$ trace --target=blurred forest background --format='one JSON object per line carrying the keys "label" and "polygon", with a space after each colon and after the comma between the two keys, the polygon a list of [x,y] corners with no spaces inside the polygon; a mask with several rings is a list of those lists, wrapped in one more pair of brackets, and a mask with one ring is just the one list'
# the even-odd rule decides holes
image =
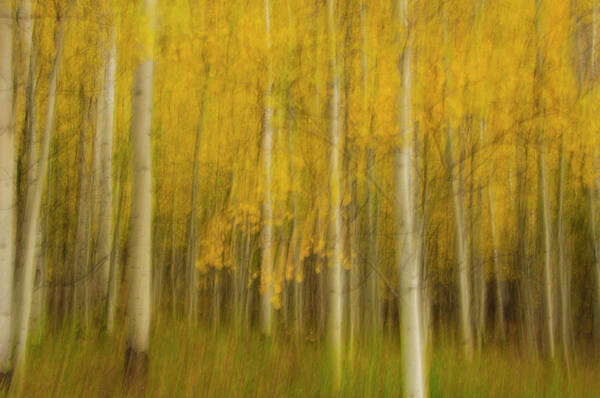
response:
{"label": "blurred forest background", "polygon": [[0,379],[4,393],[13,396],[599,396],[600,302],[600,94],[598,0],[228,0],[0,0]]}

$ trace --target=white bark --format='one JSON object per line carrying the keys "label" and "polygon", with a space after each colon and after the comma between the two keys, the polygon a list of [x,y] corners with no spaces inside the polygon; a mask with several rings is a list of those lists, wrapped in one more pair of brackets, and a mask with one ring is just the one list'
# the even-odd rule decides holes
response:
{"label": "white bark", "polygon": [[151,252],[152,192],[151,135],[154,61],[153,60],[154,38],[154,28],[156,0],[145,0],[142,15],[143,30],[145,37],[139,37],[141,52],[138,66],[135,77],[132,104],[131,144],[132,148],[131,158],[132,176],[132,202],[130,220],[129,255],[129,290],[127,313],[130,322],[128,340],[129,348],[136,353],[147,353],[149,348],[149,338],[151,315],[151,297],[152,265]]}
{"label": "white bark", "polygon": [[342,220],[341,209],[342,193],[340,158],[341,141],[339,124],[340,92],[340,81],[337,60],[336,42],[337,38],[335,16],[335,0],[327,0],[328,10],[329,58],[332,80],[332,97],[330,101],[330,133],[331,137],[330,168],[330,223],[332,232],[333,248],[332,255],[327,273],[328,279],[328,314],[327,325],[328,337],[332,358],[331,358],[334,374],[334,384],[338,389],[341,384],[342,356],[342,260],[343,253],[342,238]]}
{"label": "white bark", "polygon": [[266,38],[267,64],[267,81],[264,100],[265,101],[264,116],[264,128],[262,140],[263,176],[263,199],[262,206],[263,216],[261,258],[261,325],[263,334],[270,335],[272,327],[272,315],[273,309],[272,300],[274,288],[273,259],[273,255],[272,251],[273,241],[272,233],[273,221],[271,190],[272,175],[271,164],[272,157],[273,135],[272,123],[273,115],[273,101],[272,94],[273,76],[271,56],[271,41],[270,18],[269,0],[265,0],[265,16]]}
{"label": "white bark", "polygon": [[104,310],[108,293],[108,285],[110,270],[110,260],[113,216],[112,167],[113,137],[116,58],[116,36],[115,27],[110,30],[109,46],[105,65],[103,86],[100,112],[98,116],[102,118],[101,129],[95,133],[100,134],[99,145],[99,172],[96,176],[98,180],[97,186],[99,191],[98,226],[98,236],[95,268],[99,274],[98,299]]}
{"label": "white bark", "polygon": [[452,198],[455,229],[456,260],[458,267],[458,282],[459,294],[460,316],[462,342],[465,352],[468,357],[472,356],[473,348],[473,339],[472,324],[470,308],[471,301],[467,245],[464,210],[464,196],[461,174],[456,170],[459,166],[455,163],[453,151],[454,131],[452,127],[448,126],[447,131],[448,139],[447,146],[447,152],[451,193]]}
{"label": "white bark", "polygon": [[11,358],[12,347],[11,342],[12,322],[12,293],[16,243],[15,217],[16,195],[16,173],[15,140],[12,119],[12,80],[13,76],[12,65],[12,32],[13,24],[10,0],[0,0],[0,7],[0,373],[7,373],[12,369]]}
{"label": "white bark", "polygon": [[27,186],[23,241],[23,256],[19,280],[20,299],[18,303],[18,324],[16,348],[15,367],[19,380],[23,374],[29,330],[32,297],[35,274],[35,251],[40,212],[41,201],[46,182],[50,144],[54,131],[57,80],[62,58],[64,33],[66,18],[63,14],[60,19],[56,39],[56,53],[49,77],[48,96],[45,122],[39,156],[34,180]]}
{"label": "white bark", "polygon": [[404,32],[404,51],[399,61],[402,84],[399,88],[399,104],[400,142],[396,144],[394,173],[395,185],[395,197],[396,257],[400,283],[401,336],[403,359],[404,383],[404,392],[406,397],[425,397],[425,390],[423,372],[423,353],[420,311],[420,285],[419,260],[420,238],[415,215],[413,187],[414,181],[413,158],[414,121],[412,111],[412,36],[409,12],[412,8],[408,0],[399,0],[400,24]]}
{"label": "white bark", "polygon": [[120,253],[119,231],[124,195],[123,180],[120,177],[117,188],[119,200],[117,207],[115,224],[113,230],[112,246],[110,260],[110,267],[109,288],[107,302],[107,319],[106,324],[108,333],[113,335],[115,328],[115,324],[116,312],[119,295],[119,288],[121,280]]}
{"label": "white bark", "polygon": [[[447,130],[447,164],[454,219],[455,235],[455,245],[456,255],[459,303],[461,343],[468,358],[472,357],[473,349],[473,338],[471,308],[471,298],[469,274],[467,236],[466,231],[464,209],[464,196],[461,172],[456,170],[461,166],[455,162],[454,155],[454,127],[448,123]],[[449,47],[449,42],[447,22],[447,5],[443,5],[443,34],[445,47]],[[448,69],[449,55],[446,55],[445,63],[446,87],[451,86],[451,77]]]}

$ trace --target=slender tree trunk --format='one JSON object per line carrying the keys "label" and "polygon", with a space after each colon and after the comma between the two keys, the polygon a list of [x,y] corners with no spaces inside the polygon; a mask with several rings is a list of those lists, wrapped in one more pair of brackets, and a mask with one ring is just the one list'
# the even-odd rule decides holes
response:
{"label": "slender tree trunk", "polygon": [[[427,352],[427,347],[430,343],[433,337],[432,324],[431,286],[429,266],[430,262],[427,254],[427,231],[429,220],[428,198],[429,196],[429,171],[428,140],[429,136],[427,131],[424,136],[422,148],[422,171],[420,174],[422,183],[421,186],[421,220],[419,228],[420,240],[419,254],[420,262],[421,317],[423,336],[423,353]],[[416,200],[420,199],[415,194]]]}
{"label": "slender tree trunk", "polygon": [[15,370],[17,374],[17,379],[20,385],[24,371],[27,344],[29,332],[32,296],[35,274],[35,251],[38,226],[39,222],[41,202],[46,181],[50,146],[54,131],[56,95],[58,73],[61,65],[66,17],[61,15],[56,36],[56,53],[51,71],[49,76],[48,99],[45,122],[39,156],[35,173],[36,177],[28,186],[26,196],[26,205],[23,235],[23,256],[19,279],[18,277],[20,295],[18,303],[18,326],[15,359]]}
{"label": "slender tree trunk", "polygon": [[538,164],[539,170],[540,198],[542,210],[543,251],[544,258],[545,296],[547,319],[547,325],[550,354],[553,359],[555,355],[555,326],[554,291],[552,257],[553,248],[552,245],[552,229],[550,211],[550,206],[547,189],[547,184],[546,167],[544,150],[540,149]]}
{"label": "slender tree trunk", "polygon": [[564,229],[564,200],[565,178],[565,162],[563,137],[561,137],[559,160],[558,202],[557,227],[558,259],[559,268],[560,298],[561,307],[560,311],[563,357],[569,373],[571,369],[571,349],[570,344],[571,340],[570,325],[570,314],[569,307],[570,301],[569,274],[566,250],[566,237]]}
{"label": "slender tree trunk", "polygon": [[85,304],[85,291],[87,291],[89,247],[90,243],[89,222],[89,174],[87,162],[87,133],[89,113],[89,101],[85,96],[83,86],[81,89],[81,112],[82,118],[80,132],[79,149],[78,182],[77,221],[75,242],[73,271],[74,297],[74,304],[76,311],[73,315],[74,319],[77,319],[84,314]]}
{"label": "slender tree trunk", "polygon": [[206,86],[209,77],[205,75],[205,81],[201,99],[200,110],[201,113],[198,127],[197,127],[194,151],[193,176],[192,188],[191,207],[189,223],[188,250],[188,254],[187,258],[188,262],[188,273],[190,278],[188,282],[188,323],[191,324],[197,321],[198,311],[198,271],[196,266],[197,254],[198,228],[198,212],[199,168],[199,160],[202,134],[204,127],[204,121]]}
{"label": "slender tree trunk", "polygon": [[151,305],[152,261],[151,257],[152,205],[151,125],[152,121],[153,79],[154,63],[153,59],[156,0],[145,0],[141,17],[142,27],[145,37],[138,37],[140,54],[134,84],[132,103],[131,145],[132,189],[132,202],[130,220],[129,253],[129,287],[127,311],[129,322],[128,349],[126,363],[126,371],[130,376],[145,375],[147,371],[147,365],[150,335]]}
{"label": "slender tree trunk", "polygon": [[482,218],[483,214],[482,207],[482,190],[475,187],[478,182],[478,167],[477,162],[480,149],[480,143],[483,138],[483,121],[479,119],[479,142],[475,141],[470,150],[470,175],[471,179],[470,190],[470,231],[471,237],[470,256],[470,262],[474,272],[475,305],[476,315],[477,348],[480,352],[484,343],[486,330],[487,302],[486,304],[487,294],[486,283],[487,279],[486,264],[482,255]]}
{"label": "slender tree trunk", "polygon": [[[367,143],[365,147],[365,165],[366,169],[365,200],[367,211],[367,217],[366,227],[367,237],[366,260],[368,265],[366,270],[368,290],[366,307],[370,314],[369,320],[370,332],[375,342],[381,327],[380,281],[376,271],[378,265],[377,252],[378,210],[376,188],[376,153],[371,144]],[[376,70],[371,104],[368,103],[368,36],[366,3],[362,1],[360,10],[361,26],[361,77],[363,114],[365,115],[365,136],[373,137],[374,131],[375,110],[374,103],[378,83]]]}
{"label": "slender tree trunk", "polygon": [[12,107],[12,80],[13,76],[12,61],[13,23],[11,4],[10,0],[0,0],[0,7],[0,378],[11,373],[12,333],[13,328],[12,309],[13,275],[14,271],[16,247],[16,232],[14,223],[16,212],[16,173],[15,136],[13,128]]}
{"label": "slender tree trunk", "polygon": [[455,223],[455,235],[456,259],[458,266],[458,279],[462,343],[468,357],[472,356],[473,348],[473,337],[470,306],[471,300],[467,246],[467,241],[464,214],[464,197],[461,173],[456,171],[459,166],[455,163],[453,152],[454,128],[448,127],[447,132],[448,136],[447,151],[450,183]]}
{"label": "slender tree trunk", "polygon": [[96,132],[101,135],[99,152],[100,158],[100,169],[98,185],[100,196],[99,205],[98,236],[96,260],[95,266],[99,267],[98,271],[100,275],[99,281],[99,302],[103,311],[107,308],[108,293],[110,276],[111,261],[113,210],[112,173],[113,134],[116,67],[117,50],[116,46],[116,27],[110,29],[109,45],[104,72],[104,83],[101,100],[102,124],[102,130]]}
{"label": "slender tree trunk", "polygon": [[[449,182],[454,219],[455,235],[455,247],[456,253],[455,260],[457,263],[457,282],[459,301],[461,343],[468,358],[472,358],[473,348],[473,330],[471,310],[471,293],[469,273],[467,236],[465,223],[464,194],[462,179],[462,174],[459,169],[462,167],[462,158],[460,164],[456,163],[454,157],[454,128],[449,122],[446,128],[447,136],[446,151]],[[442,8],[443,14],[443,30],[444,42],[447,47],[449,46],[449,38],[446,6]],[[446,83],[445,92],[451,87],[449,69],[448,71],[449,55],[445,55],[445,65]]]}
{"label": "slender tree trunk", "polygon": [[[346,185],[350,198],[346,210],[346,225],[349,262],[348,304],[349,314],[349,360],[352,361],[360,333],[361,325],[360,319],[361,309],[360,297],[362,288],[360,280],[361,272],[359,258],[359,222],[358,183],[357,179],[359,162],[357,149],[354,138],[350,136],[351,98],[350,92],[351,82],[351,40],[352,20],[346,22],[344,62],[344,118],[345,146],[348,159],[346,159],[345,176]],[[346,10],[346,17],[351,19],[351,10]]]}
{"label": "slender tree trunk", "polygon": [[340,164],[340,151],[342,147],[342,141],[339,124],[340,92],[340,80],[337,62],[337,51],[336,47],[337,35],[334,0],[327,0],[328,12],[329,54],[330,69],[332,81],[332,90],[330,102],[330,136],[331,141],[330,164],[330,221],[333,244],[333,249],[327,274],[328,278],[328,316],[327,323],[329,347],[331,351],[331,359],[334,375],[334,384],[338,389],[341,385],[342,357],[342,266],[343,248],[341,204],[342,200],[342,192]]}
{"label": "slender tree trunk", "polygon": [[34,292],[32,300],[32,309],[31,320],[33,327],[34,340],[38,345],[41,344],[44,332],[46,320],[47,277],[47,271],[48,267],[47,254],[47,249],[48,221],[50,211],[51,195],[50,185],[48,186],[44,208],[44,221],[40,220],[38,227],[36,246],[36,268],[37,268],[34,288]]}
{"label": "slender tree trunk", "polygon": [[273,307],[272,302],[274,287],[273,256],[272,250],[273,246],[273,220],[271,190],[272,176],[271,163],[272,157],[273,135],[272,121],[273,117],[273,97],[272,93],[273,79],[271,52],[270,9],[269,0],[265,0],[265,18],[267,62],[267,80],[264,99],[264,128],[262,140],[262,155],[263,189],[262,208],[263,218],[261,252],[261,278],[260,282],[261,304],[261,327],[264,335],[270,336],[272,332],[272,323]]}
{"label": "slender tree trunk", "polygon": [[301,240],[300,238],[302,233],[298,218],[299,217],[297,187],[296,186],[296,172],[294,162],[294,136],[295,126],[291,109],[291,99],[288,98],[288,112],[287,116],[288,120],[288,156],[292,201],[292,210],[293,214],[292,227],[292,245],[289,255],[291,264],[294,274],[294,289],[293,293],[295,326],[297,341],[299,341],[304,331],[304,299],[303,295],[304,281],[304,276],[303,261],[299,259],[301,249],[300,244]]}
{"label": "slender tree trunk", "polygon": [[533,355],[537,355],[537,343],[535,329],[535,321],[534,314],[535,306],[533,289],[534,285],[531,256],[528,251],[529,247],[528,224],[529,211],[527,198],[529,194],[528,184],[529,178],[529,147],[527,142],[523,140],[516,145],[517,157],[516,156],[517,183],[517,188],[514,195],[517,224],[517,229],[516,233],[517,239],[517,251],[515,260],[520,278],[520,290],[519,290],[521,309],[521,319],[522,323],[521,332],[523,344],[528,353]]}
{"label": "slender tree trunk", "polygon": [[[487,199],[490,223],[490,234],[492,249],[492,255],[493,275],[495,283],[496,314],[496,333],[503,342],[506,337],[506,329],[504,315],[504,279],[501,268],[499,256],[496,220],[496,213],[494,191],[493,184],[490,178],[487,184]],[[480,121],[480,138],[482,147],[485,142],[485,135],[487,126],[485,116],[483,114]],[[483,207],[483,200],[481,200],[481,206]]]}
{"label": "slender tree trunk", "polygon": [[504,316],[504,280],[499,257],[496,221],[496,214],[494,192],[490,181],[488,188],[488,200],[490,223],[490,235],[492,243],[492,258],[495,282],[496,306],[496,316],[497,330],[501,340],[505,340],[506,336],[506,328]]}
{"label": "slender tree trunk", "polygon": [[[545,299],[546,303],[548,338],[551,358],[555,358],[555,327],[554,312],[552,252],[552,230],[547,182],[544,141],[542,143],[543,135],[543,131],[538,126],[538,183],[539,197],[542,213],[543,252],[544,256]],[[543,115],[543,110],[541,107],[540,93],[543,80],[543,56],[541,48],[540,37],[541,16],[543,0],[536,0],[536,40],[537,50],[535,70],[534,95],[535,106],[537,115]]]}
{"label": "slender tree trunk", "polygon": [[[18,15],[21,32],[20,33],[22,45],[22,56],[24,60],[27,74],[25,86],[25,101],[24,144],[18,160],[17,173],[21,170],[22,176],[17,175],[17,215],[17,232],[16,237],[17,243],[15,259],[15,264],[22,264],[24,236],[23,229],[25,214],[27,188],[31,181],[35,181],[38,157],[37,144],[37,106],[35,98],[37,87],[36,71],[37,67],[36,56],[32,41],[33,23],[31,8],[31,0],[24,0],[19,5]],[[16,305],[12,305],[13,319],[16,323],[18,309]],[[20,291],[13,292],[15,302],[19,301]],[[13,100],[14,113],[16,114],[15,100]],[[17,278],[15,286],[20,284]],[[18,277],[20,273],[16,272]]]}
{"label": "slender tree trunk", "polygon": [[113,334],[115,330],[115,322],[118,299],[119,299],[119,290],[121,279],[120,252],[120,245],[119,234],[124,196],[124,183],[119,179],[117,188],[119,200],[117,207],[116,219],[113,229],[112,246],[110,256],[110,264],[109,287],[107,303],[107,331],[109,334]]}
{"label": "slender tree trunk", "polygon": [[404,34],[403,46],[404,50],[399,60],[401,79],[399,90],[399,107],[400,143],[396,144],[394,173],[395,185],[395,198],[396,258],[400,282],[401,335],[404,378],[404,392],[406,397],[425,397],[425,391],[423,367],[422,337],[420,311],[420,263],[419,258],[420,236],[416,222],[413,187],[415,183],[413,165],[414,155],[412,142],[414,138],[414,128],[412,94],[412,51],[413,38],[411,29],[413,21],[412,14],[414,3],[408,0],[399,0],[399,24]]}

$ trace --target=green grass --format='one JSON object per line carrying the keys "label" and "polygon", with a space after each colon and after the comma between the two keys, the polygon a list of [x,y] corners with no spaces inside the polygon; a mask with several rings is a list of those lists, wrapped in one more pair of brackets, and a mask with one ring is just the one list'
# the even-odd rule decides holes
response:
{"label": "green grass", "polygon": [[[22,396],[31,397],[59,396],[68,397],[117,397],[138,395],[180,397],[320,397],[335,396],[328,369],[325,349],[317,343],[307,341],[299,344],[283,336],[267,341],[256,334],[240,336],[223,329],[216,333],[211,329],[200,327],[189,332],[181,322],[169,321],[155,328],[152,338],[151,360],[145,393],[123,390],[124,332],[113,338],[93,336],[75,337],[68,331],[45,337],[43,344],[31,346],[27,375]],[[466,363],[456,346],[435,346],[429,357],[429,396],[436,397],[600,397],[600,380],[597,366],[577,364],[569,380],[562,369],[538,359],[525,358],[512,349],[489,348]],[[346,358],[342,391],[337,395],[345,397],[399,397],[402,389],[401,355],[397,338],[385,338],[380,344],[358,345],[352,358]]]}

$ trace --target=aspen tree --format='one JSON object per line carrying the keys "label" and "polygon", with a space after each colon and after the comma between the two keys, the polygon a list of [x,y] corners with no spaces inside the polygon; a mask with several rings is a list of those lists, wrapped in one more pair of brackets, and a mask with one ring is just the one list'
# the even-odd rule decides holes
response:
{"label": "aspen tree", "polygon": [[340,153],[342,146],[342,141],[339,124],[340,102],[340,79],[337,61],[337,32],[335,14],[335,0],[327,0],[328,16],[329,64],[332,83],[330,106],[330,138],[331,139],[329,181],[330,197],[329,201],[330,207],[330,227],[332,231],[332,243],[333,247],[331,256],[329,260],[328,279],[328,305],[327,328],[329,348],[331,352],[331,359],[334,375],[334,384],[338,389],[341,384],[342,360],[342,260],[343,255],[341,202],[342,196],[340,157]]}
{"label": "aspen tree", "polygon": [[[538,183],[539,199],[542,212],[543,253],[544,257],[545,298],[547,321],[547,327],[550,355],[553,359],[555,355],[555,326],[553,274],[552,257],[552,230],[546,171],[545,149],[546,143],[544,137],[543,127],[538,122]],[[543,0],[536,0],[535,6],[536,10],[535,28],[536,34],[536,57],[534,83],[535,87],[534,89],[535,113],[538,115],[543,114],[544,110],[541,101],[541,84],[543,84],[543,56],[541,38],[541,30],[543,6]]]}
{"label": "aspen tree", "polygon": [[[15,362],[15,369],[18,385],[22,382],[26,357],[29,332],[31,308],[36,266],[35,261],[36,257],[35,248],[38,235],[41,201],[47,178],[50,144],[54,133],[55,111],[58,74],[61,66],[67,12],[70,4],[68,3],[65,9],[60,12],[57,30],[55,37],[56,45],[56,52],[49,76],[48,97],[43,133],[35,175],[35,180],[31,181],[27,188],[26,197],[24,226],[23,233],[23,255],[19,278],[18,277],[19,299],[17,303],[17,313],[18,319],[16,335]],[[35,145],[29,149],[35,151]]]}
{"label": "aspen tree", "polygon": [[128,267],[129,265],[129,286],[127,312],[129,320],[128,349],[126,361],[126,372],[133,376],[146,372],[150,338],[152,262],[151,256],[152,190],[151,138],[154,60],[153,61],[156,0],[144,0],[139,21],[140,23],[137,40],[138,55],[132,102],[132,115],[130,135],[131,149],[132,186]]}
{"label": "aspen tree", "polygon": [[366,222],[367,240],[366,252],[368,289],[367,297],[367,306],[370,316],[371,332],[375,340],[381,325],[380,290],[380,281],[375,269],[377,262],[377,231],[378,227],[377,218],[378,212],[376,187],[376,152],[372,143],[374,132],[375,109],[374,104],[377,92],[378,74],[374,73],[375,77],[373,82],[372,97],[371,103],[369,103],[368,88],[369,73],[368,68],[369,62],[368,53],[369,55],[368,38],[369,30],[367,24],[367,4],[363,1],[360,6],[361,44],[361,92],[362,112],[365,118],[364,122],[365,134],[369,139],[365,146],[365,175],[366,185],[365,200],[367,208]]}
{"label": "aspen tree", "polygon": [[12,81],[13,77],[12,64],[13,19],[10,0],[1,0],[0,5],[0,377],[9,374],[12,369],[11,355],[12,351],[12,341],[11,336],[13,323],[12,312],[13,275],[14,271],[16,243],[15,219],[16,211],[16,173],[15,136],[13,128],[12,107]]}
{"label": "aspen tree", "polygon": [[272,332],[272,325],[273,307],[272,302],[274,287],[273,256],[272,250],[273,246],[273,216],[271,192],[272,174],[271,166],[273,139],[273,130],[272,126],[273,114],[273,96],[272,92],[273,78],[271,48],[271,29],[269,0],[265,0],[265,36],[267,63],[267,79],[264,97],[264,121],[262,143],[262,158],[263,192],[262,204],[263,218],[261,245],[261,278],[260,282],[261,298],[261,325],[263,334],[270,336]]}
{"label": "aspen tree", "polygon": [[501,339],[504,340],[506,336],[506,329],[504,317],[504,289],[503,276],[501,270],[498,246],[498,240],[496,218],[496,212],[494,190],[490,183],[487,190],[488,196],[488,201],[490,224],[490,236],[492,244],[492,258],[495,282],[496,304],[497,329]]}
{"label": "aspen tree", "polygon": [[[463,345],[466,356],[470,358],[473,352],[473,338],[471,310],[471,293],[469,275],[467,236],[465,224],[464,193],[464,188],[462,180],[462,174],[459,169],[462,165],[455,161],[454,152],[454,143],[455,129],[451,120],[447,120],[446,132],[447,136],[446,150],[448,174],[454,219],[455,235],[455,243],[459,301],[461,344]],[[443,5],[443,26],[444,43],[447,48],[450,42],[448,27],[447,4]],[[448,53],[445,57],[445,69],[446,76],[445,91],[449,90],[452,83],[448,68],[449,58]]]}
{"label": "aspen tree", "polygon": [[105,311],[108,296],[109,280],[110,276],[113,211],[112,168],[113,140],[113,131],[115,102],[116,60],[117,56],[116,41],[116,29],[113,25],[110,29],[104,68],[104,77],[101,102],[101,115],[98,116],[102,118],[101,130],[95,133],[100,134],[99,163],[98,187],[99,191],[98,228],[98,235],[96,259],[100,275],[98,289],[99,303]]}
{"label": "aspen tree", "polygon": [[560,141],[559,160],[558,185],[557,216],[557,225],[558,261],[559,267],[558,271],[559,275],[561,312],[560,314],[563,355],[563,359],[569,372],[571,371],[571,351],[570,314],[569,307],[570,303],[569,270],[566,249],[565,223],[564,206],[565,176],[566,170],[564,150],[564,135],[561,135]]}
{"label": "aspen tree", "polygon": [[90,219],[89,198],[89,170],[87,162],[88,140],[88,129],[89,106],[90,101],[86,97],[82,86],[80,95],[82,122],[81,120],[79,143],[78,187],[76,238],[74,253],[74,262],[73,266],[74,270],[74,305],[76,312],[73,316],[74,320],[83,315],[87,327],[88,315],[88,309],[87,290],[89,266],[90,235],[89,230]]}
{"label": "aspen tree", "polygon": [[398,0],[399,17],[398,26],[403,34],[403,43],[399,45],[399,65],[401,77],[401,84],[399,88],[399,126],[400,132],[394,155],[394,171],[396,247],[396,259],[400,282],[401,336],[404,378],[404,392],[406,397],[424,397],[426,392],[424,383],[421,320],[420,315],[420,263],[419,259],[420,237],[417,225],[413,191],[414,179],[413,159],[414,155],[412,143],[414,139],[412,57],[414,38],[414,3],[409,0]]}
{"label": "aspen tree", "polygon": [[359,253],[359,232],[358,170],[359,163],[357,146],[355,141],[356,137],[350,134],[351,124],[351,79],[352,25],[353,25],[351,4],[347,4],[345,12],[346,18],[345,46],[343,63],[344,95],[344,118],[343,129],[345,136],[344,145],[347,156],[345,160],[345,177],[348,202],[346,206],[346,240],[348,249],[347,254],[349,258],[348,296],[349,328],[348,333],[350,362],[353,358],[355,347],[360,331],[360,312],[361,308],[360,295],[361,291]]}
{"label": "aspen tree", "polygon": [[112,245],[110,257],[110,267],[109,288],[107,302],[107,317],[106,324],[108,334],[113,334],[115,330],[115,322],[121,277],[120,251],[119,234],[120,223],[122,215],[124,196],[124,184],[123,177],[124,173],[122,169],[119,172],[120,176],[118,181],[117,190],[117,196],[119,197],[116,214],[115,224],[113,230]]}

